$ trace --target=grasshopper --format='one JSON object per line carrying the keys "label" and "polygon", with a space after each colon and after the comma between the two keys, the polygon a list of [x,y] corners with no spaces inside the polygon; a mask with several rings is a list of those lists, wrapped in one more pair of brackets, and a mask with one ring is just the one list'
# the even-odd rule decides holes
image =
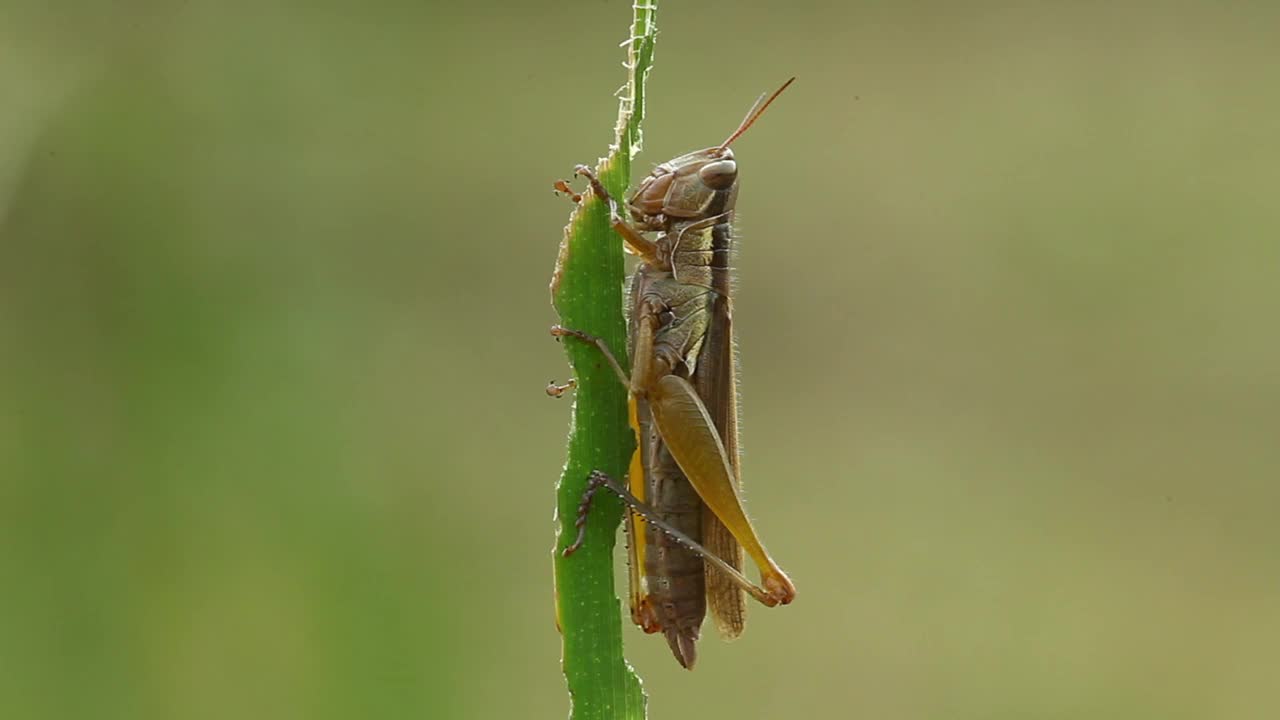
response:
{"label": "grasshopper", "polygon": [[[631,619],[646,633],[662,632],[680,665],[691,670],[696,660],[696,645],[708,605],[722,635],[729,640],[741,634],[745,624],[745,592],[766,606],[791,603],[797,593],[792,582],[766,551],[745,512],[739,492],[740,482],[737,407],[738,388],[732,324],[731,284],[732,223],[738,189],[737,165],[730,147],[792,82],[794,77],[767,98],[762,95],[735,131],[721,145],[684,154],[653,169],[626,205],[632,221],[623,220],[617,204],[587,166],[578,166],[574,174],[588,177],[593,193],[610,206],[612,226],[641,263],[631,279],[629,297],[629,376],[604,341],[576,330],[553,326],[552,335],[578,338],[596,345],[629,391],[631,422],[638,440],[626,487],[602,472],[593,471],[577,515],[578,539],[563,552],[568,555],[580,547],[593,495],[601,487],[607,487],[631,506],[625,521],[628,538]],[[754,584],[741,573],[744,549],[760,570],[761,585]],[[581,200],[562,180],[555,187]],[[551,395],[568,389],[550,386]]]}

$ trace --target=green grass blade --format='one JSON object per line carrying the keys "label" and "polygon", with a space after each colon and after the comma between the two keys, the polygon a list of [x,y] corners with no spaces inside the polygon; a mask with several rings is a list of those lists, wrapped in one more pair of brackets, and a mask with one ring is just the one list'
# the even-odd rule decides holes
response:
{"label": "green grass blade", "polygon": [[[645,700],[640,681],[622,654],[622,609],[615,590],[613,565],[616,531],[622,517],[622,503],[607,492],[597,493],[583,547],[568,559],[560,553],[577,536],[574,522],[589,472],[596,468],[622,479],[635,446],[633,433],[627,422],[627,393],[597,349],[569,337],[563,341],[577,383],[566,465],[557,489],[557,534],[555,562],[558,619],[563,635],[563,667],[572,703],[572,720],[632,720],[645,718]],[[626,357],[626,331],[622,308],[623,258],[621,238],[610,227],[607,206],[590,193],[569,218],[552,282],[552,299],[563,325],[604,338],[622,362]],[[644,84],[653,61],[656,3],[642,0],[635,4],[628,53],[628,80],[620,104],[614,144],[595,169],[602,183],[617,198],[622,198],[629,183],[631,159],[639,149],[645,101]]]}

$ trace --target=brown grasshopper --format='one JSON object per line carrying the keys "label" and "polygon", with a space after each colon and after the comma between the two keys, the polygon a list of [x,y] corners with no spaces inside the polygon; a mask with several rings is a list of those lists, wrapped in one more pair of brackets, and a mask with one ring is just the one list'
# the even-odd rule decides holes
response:
{"label": "brown grasshopper", "polygon": [[[744,590],[766,606],[791,603],[797,593],[792,582],[766,551],[745,513],[741,499],[737,415],[737,383],[732,322],[731,281],[732,223],[738,188],[737,165],[729,145],[744,133],[794,78],[766,99],[762,96],[736,130],[721,145],[683,155],[658,166],[641,184],[627,205],[633,224],[620,217],[617,203],[584,165],[574,172],[587,177],[595,194],[610,205],[612,226],[641,261],[630,282],[629,347],[632,372],[628,377],[604,341],[576,330],[554,327],[553,335],[577,337],[596,345],[630,391],[631,420],[639,440],[626,487],[602,472],[593,471],[579,511],[577,541],[565,549],[566,557],[580,546],[593,494],[604,485],[631,506],[625,522],[629,541],[630,604],[632,620],[647,633],[662,631],[681,666],[693,669],[697,642],[708,604],[721,634],[730,640],[742,633],[745,623]],[[761,572],[761,587],[741,573],[744,547]],[[574,195],[563,180],[555,187]],[[645,238],[645,231],[657,231],[656,239]]]}

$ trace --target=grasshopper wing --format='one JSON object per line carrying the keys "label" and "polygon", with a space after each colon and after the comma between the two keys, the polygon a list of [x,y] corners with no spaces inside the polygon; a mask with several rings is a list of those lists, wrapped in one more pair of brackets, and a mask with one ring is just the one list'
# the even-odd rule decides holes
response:
{"label": "grasshopper wing", "polygon": [[[713,283],[720,294],[713,309],[710,325],[693,380],[699,395],[706,400],[708,412],[722,441],[732,472],[732,480],[736,489],[740,490],[741,478],[737,420],[737,362],[728,295],[728,278],[713,277]],[[721,636],[728,640],[738,637],[745,627],[746,615],[745,595],[736,582],[708,563],[705,568],[706,590],[708,604]],[[702,519],[703,543],[707,549],[736,569],[741,570],[744,562],[743,549],[722,521],[708,506],[704,506]]]}

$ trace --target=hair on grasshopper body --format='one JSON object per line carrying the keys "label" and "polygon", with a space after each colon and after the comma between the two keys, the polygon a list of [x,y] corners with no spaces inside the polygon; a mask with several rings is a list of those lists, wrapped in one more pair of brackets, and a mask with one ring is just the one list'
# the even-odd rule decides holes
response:
{"label": "hair on grasshopper body", "polygon": [[[657,166],[640,184],[626,206],[631,223],[620,217],[617,204],[584,165],[575,172],[590,178],[593,192],[611,206],[613,226],[641,262],[631,278],[628,313],[630,375],[626,374],[603,341],[575,330],[555,327],[552,334],[578,337],[598,346],[629,390],[632,423],[638,442],[626,486],[598,471],[592,474],[576,520],[580,530],[587,521],[593,494],[604,485],[631,506],[627,516],[631,617],[645,632],[662,632],[681,666],[693,669],[701,626],[708,607],[722,635],[730,639],[741,634],[745,623],[744,591],[769,607],[793,601],[796,587],[766,551],[741,503],[737,416],[737,382],[732,323],[731,283],[732,225],[738,189],[738,169],[730,144],[745,132],[776,97],[792,83],[794,77],[767,98],[760,98],[740,125],[721,145],[685,154]],[[741,573],[745,552],[760,569],[761,585],[754,584]],[[582,543],[582,533],[564,553],[571,554]]]}

